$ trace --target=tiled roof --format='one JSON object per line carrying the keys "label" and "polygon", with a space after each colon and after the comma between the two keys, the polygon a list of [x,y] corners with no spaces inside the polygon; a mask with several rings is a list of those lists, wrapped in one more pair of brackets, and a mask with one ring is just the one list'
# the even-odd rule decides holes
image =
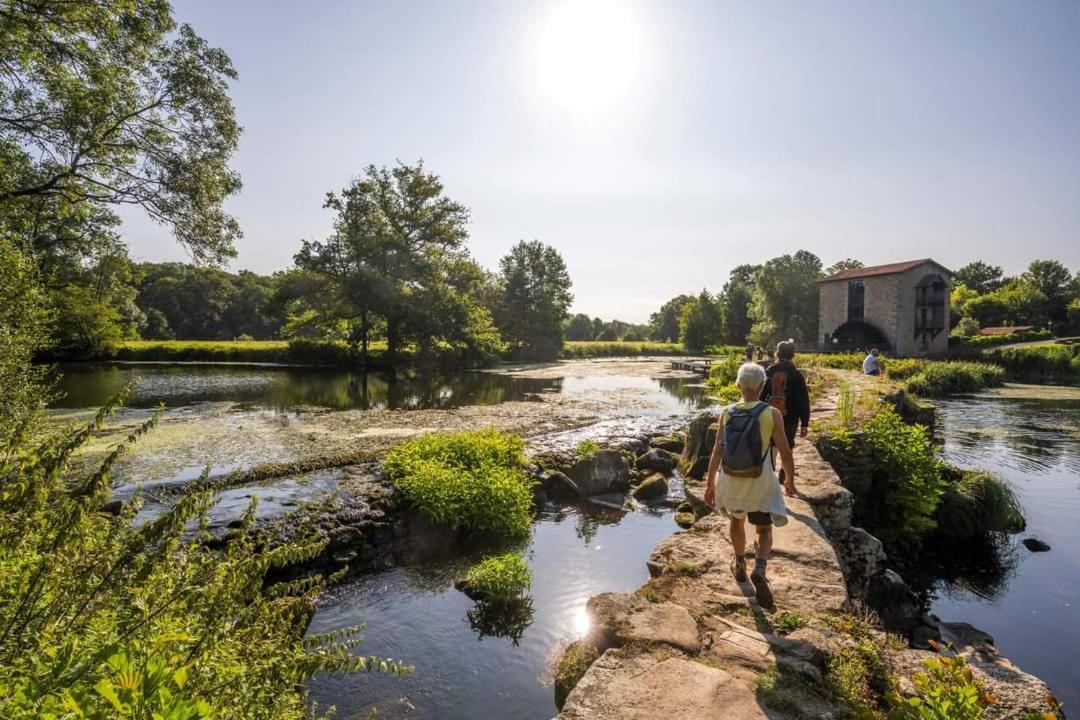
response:
{"label": "tiled roof", "polygon": [[1035,326],[1002,326],[998,327],[990,327],[979,329],[979,335],[988,335],[992,336],[1003,335],[1010,335],[1016,333],[1032,330]]}
{"label": "tiled roof", "polygon": [[828,282],[902,273],[924,264],[932,264],[944,267],[929,258],[881,265],[847,269],[822,279],[817,282]]}

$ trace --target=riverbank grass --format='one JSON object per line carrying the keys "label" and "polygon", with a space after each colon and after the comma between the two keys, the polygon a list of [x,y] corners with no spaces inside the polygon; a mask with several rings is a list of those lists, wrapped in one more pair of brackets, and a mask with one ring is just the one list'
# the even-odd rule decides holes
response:
{"label": "riverbank grass", "polygon": [[532,504],[531,484],[525,471],[524,444],[520,436],[486,429],[480,430],[425,435],[395,446],[386,457],[384,469],[397,488],[403,492],[410,503],[434,523],[458,529],[506,538],[519,538],[529,535]]}
{"label": "riverbank grass", "polygon": [[1000,366],[988,363],[959,361],[961,362],[929,362],[918,372],[911,376],[907,384],[908,391],[921,396],[930,398],[972,393],[1003,385],[1005,380],[1005,370]]}

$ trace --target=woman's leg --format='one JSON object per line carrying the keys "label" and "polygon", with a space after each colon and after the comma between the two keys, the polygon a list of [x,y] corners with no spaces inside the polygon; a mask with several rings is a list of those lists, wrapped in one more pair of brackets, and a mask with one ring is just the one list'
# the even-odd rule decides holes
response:
{"label": "woman's leg", "polygon": [[731,565],[731,569],[737,582],[744,582],[747,580],[746,565],[746,533],[745,529],[746,519],[745,518],[730,518],[729,523],[729,529],[734,555]]}
{"label": "woman's leg", "polygon": [[756,559],[759,561],[768,561],[771,552],[773,540],[772,529],[772,525],[755,525],[757,537],[756,548]]}

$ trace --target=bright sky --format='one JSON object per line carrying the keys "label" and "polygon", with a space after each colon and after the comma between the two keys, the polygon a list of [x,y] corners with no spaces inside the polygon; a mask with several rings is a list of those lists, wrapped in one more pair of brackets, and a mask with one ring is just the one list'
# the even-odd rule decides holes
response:
{"label": "bright sky", "polygon": [[[806,248],[827,264],[850,255],[870,264],[930,256],[953,268],[981,258],[1017,273],[1034,257],[1055,257],[1080,271],[1080,3],[1069,0],[884,2],[875,0],[723,3],[710,0],[433,0],[422,2],[175,0],[176,17],[231,55],[241,77],[231,92],[245,131],[234,163],[245,189],[227,205],[245,230],[232,268],[268,273],[289,266],[302,238],[322,239],[332,218],[321,206],[326,191],[340,189],[366,165],[423,159],[443,180],[450,196],[472,208],[470,249],[490,269],[515,241],[537,238],[561,250],[574,280],[575,312],[641,322],[665,300],[681,292],[720,289],[731,267]],[[158,260],[186,257],[165,231],[130,214],[124,229],[135,259]]]}

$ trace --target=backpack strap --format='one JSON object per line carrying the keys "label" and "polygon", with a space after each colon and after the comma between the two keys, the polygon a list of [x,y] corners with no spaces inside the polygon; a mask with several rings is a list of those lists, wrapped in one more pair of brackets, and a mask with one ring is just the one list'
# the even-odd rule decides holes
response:
{"label": "backpack strap", "polygon": [[[760,416],[767,410],[772,410],[773,406],[769,403],[758,400],[758,404],[751,410],[751,415],[755,421],[760,422]],[[766,459],[771,459],[771,451],[774,445],[771,435],[765,449],[764,447],[761,463],[763,466]],[[772,461],[773,468],[775,471],[775,463]]]}

